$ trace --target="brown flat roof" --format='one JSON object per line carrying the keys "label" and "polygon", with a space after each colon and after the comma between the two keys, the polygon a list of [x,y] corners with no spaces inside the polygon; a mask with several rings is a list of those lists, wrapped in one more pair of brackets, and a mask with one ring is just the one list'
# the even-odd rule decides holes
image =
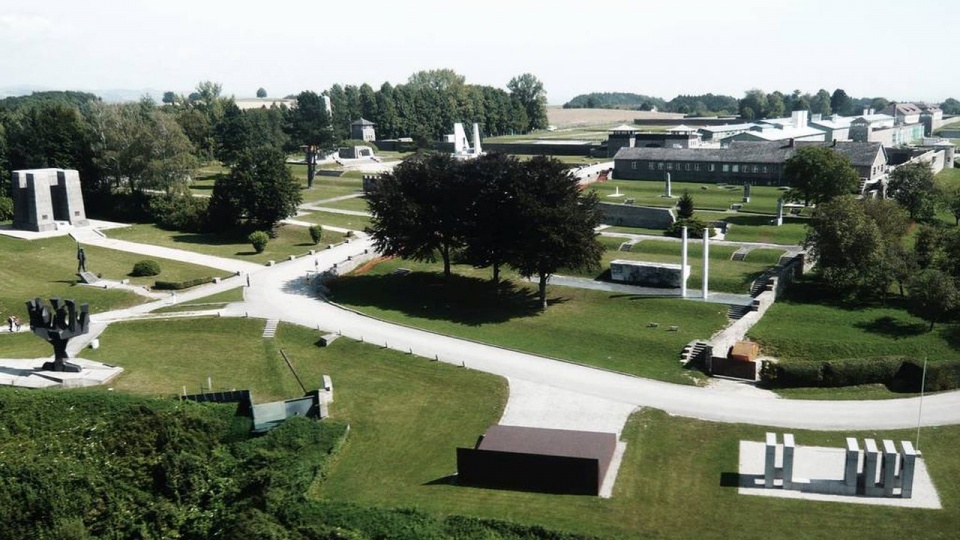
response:
{"label": "brown flat roof", "polygon": [[483,450],[546,455],[598,459],[602,463],[609,461],[616,446],[616,434],[612,433],[524,427],[516,426],[494,425],[488,428],[477,449]]}

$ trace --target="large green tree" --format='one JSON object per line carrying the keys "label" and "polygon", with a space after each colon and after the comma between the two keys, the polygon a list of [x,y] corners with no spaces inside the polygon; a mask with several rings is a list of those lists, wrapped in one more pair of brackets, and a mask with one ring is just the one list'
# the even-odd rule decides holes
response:
{"label": "large green tree", "polygon": [[376,190],[368,194],[367,199],[372,214],[371,233],[378,250],[386,256],[399,256],[420,261],[435,261],[438,253],[443,263],[444,277],[451,275],[451,259],[454,251],[462,247],[466,231],[468,201],[471,197],[470,185],[465,184],[460,163],[446,153],[422,153],[409,158],[379,178]]}
{"label": "large green tree", "polygon": [[872,289],[877,280],[875,270],[883,267],[885,248],[883,236],[878,226],[865,210],[863,204],[851,195],[837,197],[817,206],[808,225],[805,246],[816,265],[825,283],[842,294],[860,294]]}
{"label": "large green tree", "polygon": [[601,217],[596,193],[592,191],[586,195],[581,195],[577,180],[571,174],[565,164],[554,158],[538,156],[524,163],[526,171],[525,181],[520,184],[521,190],[518,194],[518,203],[524,224],[516,233],[516,247],[510,264],[524,277],[536,277],[538,281],[539,299],[543,308],[547,308],[546,287],[549,277],[561,268],[586,269],[598,267],[604,249],[597,239],[595,229],[600,223]]}
{"label": "large green tree", "polygon": [[491,153],[463,163],[461,170],[465,184],[473,195],[472,200],[468,200],[469,209],[463,215],[467,218],[465,260],[478,267],[492,267],[492,278],[494,283],[499,283],[501,266],[510,261],[516,246],[514,241],[517,231],[526,226],[518,195],[526,178],[526,170],[517,158],[505,154]]}
{"label": "large green tree", "polygon": [[916,275],[908,284],[909,308],[912,313],[922,318],[930,323],[929,331],[933,330],[935,323],[942,321],[946,316],[960,306],[960,296],[953,278],[949,275],[937,269],[927,269]]}
{"label": "large green tree", "polygon": [[852,105],[852,101],[843,89],[837,88],[830,97],[830,105],[833,112],[837,114],[845,115],[850,113],[850,109]]}
{"label": "large green tree", "polygon": [[330,117],[327,111],[322,97],[314,92],[310,91],[304,91],[297,95],[297,104],[290,112],[289,134],[292,143],[304,149],[308,172],[308,188],[312,187],[316,172],[317,155],[322,152],[332,150],[338,141],[333,130]]}
{"label": "large green tree", "polygon": [[263,230],[272,234],[280,221],[295,214],[301,199],[300,187],[286,165],[284,153],[278,149],[267,147],[259,147],[242,153],[228,175],[217,179],[210,202],[209,212],[212,228],[221,231],[235,231],[239,226],[243,230]]}
{"label": "large green tree", "polygon": [[927,163],[915,162],[898,166],[891,174],[888,184],[887,193],[907,210],[911,219],[924,220],[930,219],[934,215],[938,195],[932,170]]}
{"label": "large green tree", "polygon": [[814,146],[800,147],[784,164],[784,178],[790,189],[788,196],[797,200],[802,200],[806,204],[820,204],[839,196],[853,193],[859,185],[859,176],[846,157],[828,147]]}
{"label": "large green tree", "polygon": [[939,105],[944,114],[949,114],[953,115],[960,114],[960,102],[956,99],[952,98],[948,98]]}
{"label": "large green tree", "polygon": [[511,79],[507,85],[512,97],[522,105],[527,114],[527,131],[535,129],[544,129],[548,127],[548,120],[546,110],[547,98],[543,83],[536,77],[529,73],[524,73]]}

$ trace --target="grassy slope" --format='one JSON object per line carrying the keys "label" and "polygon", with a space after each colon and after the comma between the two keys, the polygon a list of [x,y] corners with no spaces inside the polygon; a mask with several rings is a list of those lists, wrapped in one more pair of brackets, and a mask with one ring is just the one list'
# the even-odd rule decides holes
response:
{"label": "grassy slope", "polygon": [[[925,538],[952,538],[960,515],[960,486],[950,480],[960,474],[960,461],[953,450],[960,442],[960,427],[925,428],[921,444],[944,507],[940,512],[742,496],[722,484],[723,474],[736,472],[738,440],[761,440],[768,427],[706,423],[645,409],[631,417],[621,437],[628,445],[612,500],[459,487],[445,480],[455,469],[455,447],[472,444],[485,427],[500,417],[506,393],[502,379],[341,339],[325,350],[314,346],[315,331],[281,324],[274,344],[259,338],[262,321],[205,319],[192,321],[142,322],[113,325],[104,336],[102,349],[90,352],[129,369],[120,381],[133,390],[153,392],[152,379],[168,377],[175,388],[213,373],[214,380],[254,389],[257,400],[297,395],[298,389],[272,347],[285,349],[308,387],[316,387],[322,373],[331,375],[336,389],[331,418],[351,423],[351,434],[323,483],[314,484],[313,497],[389,507],[417,508],[429,512],[505,519],[580,532],[621,537],[708,538],[756,538],[891,537],[908,530]],[[800,444],[840,446],[846,436],[911,439],[916,432],[827,433],[793,431]],[[198,360],[169,367],[171,341],[194,344]],[[145,388],[130,384],[135,376],[147,381]],[[141,353],[123,353],[139,344]],[[236,350],[224,346],[236,342]]]}
{"label": "grassy slope", "polygon": [[359,216],[319,211],[315,211],[304,215],[298,216],[296,219],[313,223],[353,230],[363,230],[370,225],[370,218],[365,216]]}
{"label": "grassy slope", "polygon": [[785,297],[772,306],[758,324],[748,334],[762,343],[765,352],[787,361],[821,360],[870,357],[888,355],[909,355],[919,358],[927,357],[932,361],[957,358],[960,353],[960,327],[950,324],[940,324],[931,332],[927,331],[928,323],[907,313],[895,298],[890,300],[887,307],[876,305],[844,305],[833,300],[813,283],[801,282],[792,286]]}
{"label": "grassy slope", "polygon": [[[776,187],[756,186],[751,187],[751,203],[742,203],[743,186],[722,186],[714,184],[705,184],[690,182],[672,182],[672,194],[678,198],[686,189],[694,199],[695,207],[700,210],[728,210],[731,204],[743,204],[742,211],[770,214],[775,214],[778,200],[784,193]],[[677,198],[669,199],[662,197],[665,183],[661,180],[617,180],[591,184],[590,189],[596,190],[601,201],[620,202],[627,198],[634,198],[637,205],[667,207],[676,205]],[[618,188],[623,197],[611,198],[606,196],[615,193]]]}
{"label": "grassy slope", "polygon": [[[694,339],[708,337],[725,324],[726,306],[659,298],[639,298],[631,295],[548,286],[548,297],[552,305],[543,313],[537,308],[534,285],[519,281],[513,291],[501,293],[503,300],[497,299],[485,276],[467,267],[456,266],[454,281],[445,287],[442,277],[432,271],[437,267],[403,260],[391,260],[380,263],[369,273],[342,278],[331,285],[334,300],[368,314],[388,320],[452,335],[673,382],[690,384],[692,373],[677,369],[677,359],[682,346]],[[404,276],[393,275],[393,271],[400,267],[410,268],[414,273]],[[647,322],[659,322],[659,328],[646,328]],[[679,325],[679,332],[667,332],[667,327]]]}

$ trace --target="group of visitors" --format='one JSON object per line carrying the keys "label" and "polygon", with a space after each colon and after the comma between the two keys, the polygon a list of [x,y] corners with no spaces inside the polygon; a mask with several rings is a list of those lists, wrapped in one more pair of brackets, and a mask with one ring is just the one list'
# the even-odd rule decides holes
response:
{"label": "group of visitors", "polygon": [[7,320],[8,326],[11,333],[15,331],[19,332],[21,328],[21,323],[20,318],[14,315],[10,315]]}

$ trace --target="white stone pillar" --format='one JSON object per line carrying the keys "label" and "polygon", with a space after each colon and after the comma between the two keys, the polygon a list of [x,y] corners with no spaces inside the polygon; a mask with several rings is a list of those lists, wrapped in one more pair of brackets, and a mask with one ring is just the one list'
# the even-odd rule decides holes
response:
{"label": "white stone pillar", "polygon": [[681,266],[681,298],[687,298],[687,281],[688,273],[687,275],[688,259],[688,229],[685,225],[682,229],[682,237],[681,235],[682,243]]}
{"label": "white stone pillar", "polygon": [[667,172],[665,182],[665,198],[672,198],[672,192],[671,173]]}
{"label": "white stone pillar", "polygon": [[709,288],[708,284],[709,280],[709,245],[710,225],[708,223],[703,232],[703,259],[702,292],[702,296],[705,301],[709,295]]}

